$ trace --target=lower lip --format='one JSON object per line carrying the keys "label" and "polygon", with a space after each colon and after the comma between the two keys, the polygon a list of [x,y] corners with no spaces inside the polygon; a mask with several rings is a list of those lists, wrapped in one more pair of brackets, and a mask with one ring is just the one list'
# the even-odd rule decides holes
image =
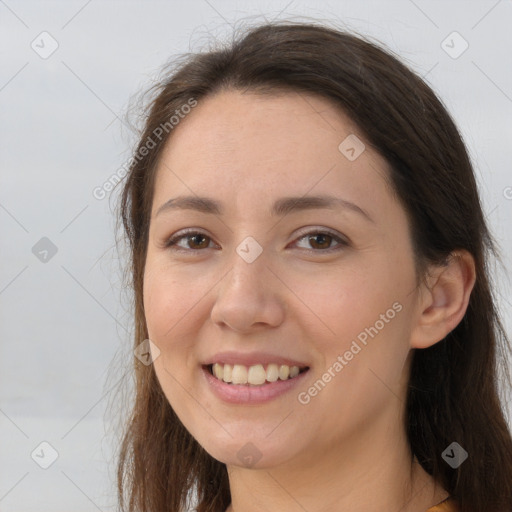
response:
{"label": "lower lip", "polygon": [[206,380],[207,384],[215,395],[223,401],[234,404],[258,404],[265,403],[291,390],[299,385],[304,379],[310,368],[291,379],[281,380],[256,386],[246,385],[237,385],[225,383],[212,375],[207,367],[201,367],[201,370]]}

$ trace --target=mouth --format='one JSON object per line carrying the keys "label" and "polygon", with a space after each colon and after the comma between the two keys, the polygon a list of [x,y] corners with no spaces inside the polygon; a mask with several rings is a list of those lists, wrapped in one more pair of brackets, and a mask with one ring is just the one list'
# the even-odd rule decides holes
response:
{"label": "mouth", "polygon": [[266,365],[258,364],[249,366],[236,364],[225,364],[213,363],[215,364],[203,365],[203,369],[218,380],[226,384],[237,386],[264,386],[279,381],[285,381],[292,380],[309,370],[308,366],[303,367],[283,365],[272,363]]}

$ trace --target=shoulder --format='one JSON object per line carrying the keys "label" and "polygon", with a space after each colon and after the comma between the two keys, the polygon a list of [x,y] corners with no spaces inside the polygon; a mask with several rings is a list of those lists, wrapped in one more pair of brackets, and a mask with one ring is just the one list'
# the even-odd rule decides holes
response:
{"label": "shoulder", "polygon": [[460,512],[460,509],[456,500],[452,497],[448,497],[436,506],[430,508],[425,512]]}

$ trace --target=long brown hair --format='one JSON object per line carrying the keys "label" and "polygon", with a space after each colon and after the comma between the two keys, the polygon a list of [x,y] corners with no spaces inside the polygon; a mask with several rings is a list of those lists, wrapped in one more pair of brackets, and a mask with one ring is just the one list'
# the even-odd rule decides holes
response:
{"label": "long brown hair", "polygon": [[[512,437],[504,414],[505,400],[500,397],[500,379],[510,387],[511,381],[506,355],[511,346],[501,322],[491,284],[490,256],[501,260],[499,250],[486,224],[470,159],[462,139],[450,115],[431,88],[393,54],[365,36],[313,23],[273,22],[244,30],[227,46],[187,56],[178,66],[173,65],[155,87],[135,154],[145,157],[133,158],[120,197],[119,216],[130,251],[130,277],[133,288],[135,324],[134,347],[147,338],[142,289],[155,170],[164,145],[172,134],[172,126],[160,133],[173,114],[192,99],[198,101],[220,90],[245,90],[266,95],[285,90],[318,95],[335,103],[357,124],[367,143],[390,163],[393,191],[409,216],[418,278],[423,280],[428,264],[440,264],[456,249],[468,250],[476,264],[476,280],[464,318],[452,332],[430,348],[414,351],[406,407],[406,430],[411,450],[425,470],[458,500],[463,512],[512,511]],[[231,500],[226,465],[210,456],[185,429],[164,395],[152,365],[146,366],[134,357],[135,399],[120,447],[117,476],[120,509],[129,512],[183,512],[195,497],[198,512],[224,512]],[[443,460],[442,452],[455,440],[469,453],[469,460],[454,469]],[[149,137],[155,144],[147,152]]]}

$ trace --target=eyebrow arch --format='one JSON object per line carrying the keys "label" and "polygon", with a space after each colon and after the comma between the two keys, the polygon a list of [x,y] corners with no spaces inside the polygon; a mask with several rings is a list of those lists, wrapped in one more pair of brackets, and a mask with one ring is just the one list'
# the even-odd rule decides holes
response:
{"label": "eyebrow arch", "polygon": [[[284,197],[277,200],[272,207],[270,214],[273,216],[284,216],[290,213],[295,212],[313,209],[331,209],[342,208],[357,213],[373,223],[375,222],[366,211],[354,203],[338,197],[327,195],[321,195],[319,196]],[[217,215],[222,215],[224,210],[222,204],[218,201],[208,197],[190,196],[181,196],[170,199],[161,205],[155,213],[155,217],[166,211],[181,209],[195,210],[202,213]]]}

